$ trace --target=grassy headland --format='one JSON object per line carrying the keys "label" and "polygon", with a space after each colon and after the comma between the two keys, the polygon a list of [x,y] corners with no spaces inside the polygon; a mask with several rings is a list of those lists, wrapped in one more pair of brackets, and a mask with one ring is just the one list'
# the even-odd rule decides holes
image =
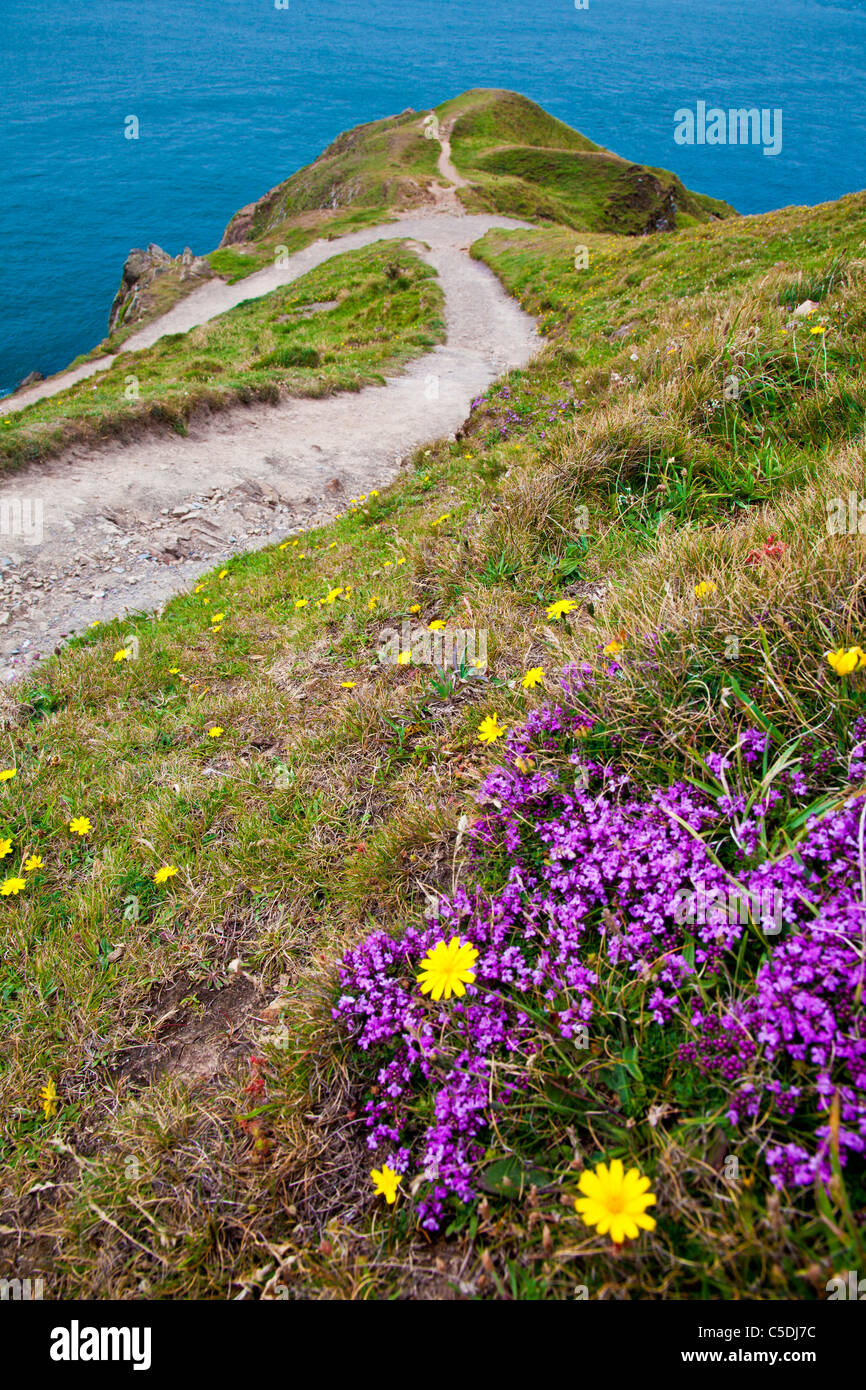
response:
{"label": "grassy headland", "polygon": [[[736,1298],[823,1298],[827,1279],[864,1259],[862,881],[866,719],[864,675],[825,653],[856,649],[866,635],[860,527],[828,530],[828,504],[864,490],[866,194],[813,209],[793,209],[639,238],[581,227],[590,264],[576,269],[572,224],[488,235],[474,249],[542,321],[548,345],[528,369],[497,382],[475,406],[459,442],[430,441],[393,486],[356,501],[334,524],[232,562],[161,612],[88,632],[6,703],[0,837],[7,874],[26,885],[3,899],[3,1246],[8,1272],[46,1274],[52,1297],[229,1297]],[[617,1246],[585,1225],[574,1207],[582,1172],[617,1159],[650,1178],[656,1226]],[[405,665],[378,658],[383,626],[486,631],[488,664],[427,665],[420,635]],[[432,1003],[415,983],[424,953],[455,932],[481,952],[468,996]],[[750,911],[681,921],[676,895],[732,888]],[[401,1177],[393,1206],[374,1194],[369,1171],[388,1163]],[[138,659],[115,658],[133,631]],[[456,123],[454,161],[469,168]]]}

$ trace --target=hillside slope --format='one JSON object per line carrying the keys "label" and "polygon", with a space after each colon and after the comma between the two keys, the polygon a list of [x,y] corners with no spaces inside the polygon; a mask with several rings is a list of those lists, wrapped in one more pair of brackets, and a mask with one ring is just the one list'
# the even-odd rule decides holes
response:
{"label": "hillside slope", "polygon": [[[492,232],[475,249],[543,323],[547,350],[478,398],[460,440],[420,446],[397,482],[355,499],[336,522],[233,560],[152,617],[94,629],[4,702],[7,769],[1,784],[5,933],[0,987],[5,1035],[0,1273],[50,1274],[53,1291],[77,1297],[815,1298],[862,1253],[866,1085],[859,894],[866,760],[864,545],[855,504],[865,468],[866,195],[832,203],[639,239],[588,233],[589,267],[576,270],[569,229]],[[574,1207],[599,1163],[637,1168],[655,1199],[645,1220],[615,1246]],[[416,983],[424,960],[455,934],[477,955],[464,996],[432,999]]]}

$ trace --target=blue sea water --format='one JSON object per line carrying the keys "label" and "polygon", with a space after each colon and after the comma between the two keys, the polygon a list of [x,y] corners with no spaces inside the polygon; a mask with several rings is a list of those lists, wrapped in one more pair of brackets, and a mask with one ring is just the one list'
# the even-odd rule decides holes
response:
{"label": "blue sea water", "polygon": [[[154,240],[174,255],[188,245],[199,254],[215,247],[231,215],[312,159],[344,128],[411,107],[421,110],[473,86],[520,90],[594,140],[634,160],[674,169],[689,186],[725,199],[743,212],[828,200],[866,185],[866,0],[594,0],[578,11],[574,0],[289,0],[284,8],[273,0],[0,0],[0,393],[32,369],[54,372],[105,336],[108,312],[128,250]],[[764,156],[759,146],[676,146],[673,112],[699,102],[783,109],[783,148],[776,158]],[[128,115],[141,123],[137,142],[123,136]]]}

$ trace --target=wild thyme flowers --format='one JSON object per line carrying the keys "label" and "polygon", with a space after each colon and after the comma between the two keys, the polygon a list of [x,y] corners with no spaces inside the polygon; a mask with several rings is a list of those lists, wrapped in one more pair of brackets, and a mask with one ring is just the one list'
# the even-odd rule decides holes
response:
{"label": "wild thyme flowers", "polygon": [[[768,786],[761,781],[770,739],[761,729],[744,729],[731,750],[706,752],[700,787],[681,780],[645,791],[609,760],[594,758],[593,716],[577,702],[594,677],[588,667],[564,673],[562,703],[538,708],[503,741],[505,761],[485,778],[478,797],[484,813],[471,831],[474,861],[486,885],[440,901],[436,915],[398,939],[378,930],[343,958],[339,968],[340,993],[333,1010],[369,1088],[365,1108],[369,1147],[395,1172],[423,1177],[416,1197],[419,1219],[430,1231],[441,1228],[450,1201],[472,1199],[495,1119],[499,1134],[529,1084],[527,1064],[555,1038],[576,1048],[575,1066],[589,1028],[611,1031],[598,982],[616,980],[617,1008],[670,1036],[667,1053],[727,1099],[728,1122],[734,1128],[761,1120],[766,1162],[776,1185],[829,1180],[835,1144],[841,1161],[866,1153],[866,1030],[862,1005],[866,922],[860,886],[860,854],[866,799],[843,790],[824,814],[804,818],[818,775],[826,783],[831,764],[805,751]],[[465,994],[437,1001],[422,995],[417,981],[449,940],[478,954],[462,979]]]}

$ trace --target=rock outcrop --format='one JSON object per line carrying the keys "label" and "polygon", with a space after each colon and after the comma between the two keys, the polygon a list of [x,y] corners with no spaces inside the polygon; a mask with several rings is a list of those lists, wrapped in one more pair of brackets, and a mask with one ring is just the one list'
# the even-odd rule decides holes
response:
{"label": "rock outcrop", "polygon": [[207,261],[196,256],[186,247],[181,255],[174,258],[153,242],[145,249],[133,248],[126,259],[120,285],[112,305],[109,318],[109,335],[122,325],[136,322],[144,317],[153,302],[151,288],[157,278],[173,273],[180,282],[194,277],[203,280],[212,277],[213,273]]}

